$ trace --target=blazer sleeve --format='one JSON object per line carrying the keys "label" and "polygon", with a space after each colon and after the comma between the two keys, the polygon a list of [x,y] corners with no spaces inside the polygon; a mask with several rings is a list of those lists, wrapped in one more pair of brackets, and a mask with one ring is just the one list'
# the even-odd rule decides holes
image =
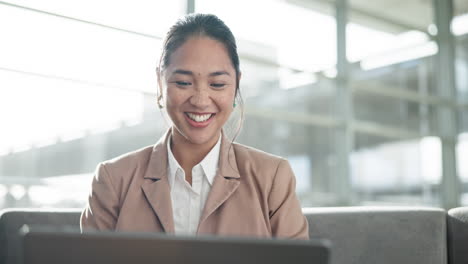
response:
{"label": "blazer sleeve", "polygon": [[269,211],[270,223],[273,237],[299,239],[309,239],[308,224],[306,217],[303,215],[300,204],[295,192],[295,187],[296,183],[294,174],[287,160],[281,160],[277,168],[273,181],[269,197]]}
{"label": "blazer sleeve", "polygon": [[88,199],[88,203],[81,214],[80,223],[81,232],[93,230],[114,230],[117,220],[119,212],[119,201],[117,193],[105,165],[101,163],[97,167],[92,183],[92,187]]}

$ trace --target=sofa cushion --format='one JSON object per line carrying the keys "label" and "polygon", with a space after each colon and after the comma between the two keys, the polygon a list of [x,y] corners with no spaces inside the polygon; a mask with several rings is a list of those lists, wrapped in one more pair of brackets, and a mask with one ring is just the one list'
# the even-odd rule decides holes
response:
{"label": "sofa cushion", "polygon": [[460,207],[449,210],[447,215],[448,233],[447,237],[448,239],[448,259],[450,264],[457,264],[468,263],[468,207]]}
{"label": "sofa cushion", "polygon": [[[366,264],[407,263],[415,264],[424,263],[446,263],[446,218],[444,210],[435,208],[391,207],[327,207],[323,208],[304,208],[303,211],[309,222],[310,238],[328,238],[333,243],[331,264],[346,263]],[[59,209],[49,210],[27,209],[9,209],[0,212],[0,263],[18,263],[20,251],[20,239],[17,231],[25,224],[36,225],[70,226],[79,230],[80,209]],[[453,229],[454,225],[450,224],[454,232],[459,229]],[[466,262],[450,262],[452,263],[465,263]],[[468,218],[458,217],[467,220]]]}
{"label": "sofa cushion", "polygon": [[431,263],[442,264],[446,263],[446,229],[445,210],[436,208],[408,207],[327,207],[325,208],[304,208],[303,211],[309,222],[309,232],[311,238],[327,238],[333,243],[332,249],[331,264],[339,264],[343,263],[352,264],[393,264],[398,263],[427,264]]}
{"label": "sofa cushion", "polygon": [[24,225],[51,225],[57,227],[62,227],[66,226],[70,228],[79,229],[79,221],[81,210],[79,209],[52,209],[48,210],[38,209],[5,209],[0,212],[0,264],[8,264],[19,263],[21,252],[20,244],[21,240],[18,231]]}

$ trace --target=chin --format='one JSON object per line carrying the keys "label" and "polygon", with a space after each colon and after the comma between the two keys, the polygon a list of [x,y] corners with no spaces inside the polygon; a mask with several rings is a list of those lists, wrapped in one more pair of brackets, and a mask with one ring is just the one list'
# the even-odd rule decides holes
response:
{"label": "chin", "polygon": [[217,131],[214,132],[210,131],[211,132],[205,131],[187,131],[187,133],[184,133],[187,140],[193,144],[201,145],[209,143],[215,138],[218,139],[217,136],[221,132]]}
{"label": "chin", "polygon": [[191,143],[199,145],[202,145],[210,142],[210,141],[214,138],[206,135],[202,136],[191,135],[193,136],[189,136],[188,139]]}

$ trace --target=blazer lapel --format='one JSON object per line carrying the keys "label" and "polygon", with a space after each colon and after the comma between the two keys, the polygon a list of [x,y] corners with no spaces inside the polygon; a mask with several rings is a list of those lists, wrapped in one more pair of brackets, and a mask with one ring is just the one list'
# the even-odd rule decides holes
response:
{"label": "blazer lapel", "polygon": [[166,133],[164,137],[162,137],[154,147],[149,161],[148,168],[144,176],[145,179],[141,187],[147,200],[150,204],[154,212],[157,216],[165,232],[175,233],[173,218],[172,205],[170,193],[170,187],[167,175],[168,166],[167,162],[167,140],[169,139],[170,129]]}
{"label": "blazer lapel", "polygon": [[221,205],[233,194],[240,184],[240,176],[237,165],[234,151],[230,141],[226,137],[222,132],[221,150],[220,148],[219,164],[218,171],[216,175],[211,189],[206,202],[200,219],[199,226]]}

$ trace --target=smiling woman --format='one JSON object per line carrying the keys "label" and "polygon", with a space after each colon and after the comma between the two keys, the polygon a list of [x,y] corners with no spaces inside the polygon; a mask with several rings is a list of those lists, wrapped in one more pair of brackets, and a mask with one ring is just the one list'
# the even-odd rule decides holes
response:
{"label": "smiling woman", "polygon": [[205,36],[197,36],[189,39],[171,55],[171,62],[159,77],[159,85],[166,94],[165,99],[167,111],[174,124],[172,133],[173,139],[173,151],[177,159],[188,161],[188,166],[192,166],[200,162],[203,158],[215,144],[219,138],[221,129],[229,117],[233,109],[236,86],[236,73],[224,45],[218,41]]}
{"label": "smiling woman", "polygon": [[181,19],[170,29],[165,39],[159,66],[157,70],[158,82],[158,107],[166,110],[172,122],[172,126],[156,145],[138,150],[99,164],[93,182],[88,204],[81,217],[81,226],[84,231],[91,229],[104,230],[167,232],[179,234],[207,234],[308,239],[308,224],[302,213],[295,191],[295,177],[288,162],[284,159],[228,140],[223,128],[236,106],[236,101],[241,102],[239,87],[241,76],[235,38],[227,26],[215,15],[193,14]]}

